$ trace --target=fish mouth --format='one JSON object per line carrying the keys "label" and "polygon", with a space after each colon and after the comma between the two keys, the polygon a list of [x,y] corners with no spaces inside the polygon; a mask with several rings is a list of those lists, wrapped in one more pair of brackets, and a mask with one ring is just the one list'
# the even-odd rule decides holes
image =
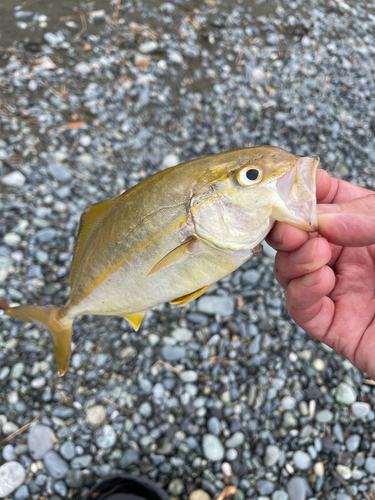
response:
{"label": "fish mouth", "polygon": [[300,157],[295,166],[277,180],[276,187],[279,195],[284,203],[285,207],[281,215],[279,210],[276,219],[288,223],[305,231],[312,232],[317,231],[318,227],[316,209],[316,172],[319,162],[319,157]]}

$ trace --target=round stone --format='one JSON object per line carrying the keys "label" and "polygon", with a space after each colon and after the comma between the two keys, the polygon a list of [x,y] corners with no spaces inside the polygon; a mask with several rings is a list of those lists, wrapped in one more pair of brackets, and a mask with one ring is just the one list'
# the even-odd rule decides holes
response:
{"label": "round stone", "polygon": [[357,434],[353,434],[347,438],[346,443],[347,450],[350,452],[355,452],[358,448],[360,444],[361,440],[361,436]]}
{"label": "round stone", "polygon": [[108,425],[104,425],[102,428],[97,430],[95,434],[95,441],[98,447],[101,448],[105,449],[106,448],[110,448],[115,445],[117,438],[116,434],[112,426]]}
{"label": "round stone", "polygon": [[304,479],[299,477],[293,477],[288,481],[287,486],[287,491],[289,495],[289,500],[305,500],[306,498],[306,485]]}
{"label": "round stone", "polygon": [[286,396],[281,399],[281,406],[286,410],[292,410],[295,408],[296,404],[296,400],[294,397],[288,396]]}
{"label": "round stone", "polygon": [[353,416],[354,416],[361,419],[365,418],[369,413],[371,409],[370,405],[368,403],[364,402],[356,402],[352,404],[351,409]]}
{"label": "round stone", "polygon": [[316,358],[318,359],[314,359],[312,363],[312,366],[316,371],[320,372],[324,371],[325,367],[326,366],[324,361],[322,359]]}
{"label": "round stone", "polygon": [[44,457],[44,462],[47,470],[51,476],[55,479],[62,479],[66,474],[69,468],[68,463],[63,460],[59,454],[54,451],[49,451]]}
{"label": "round stone", "polygon": [[312,463],[312,462],[311,458],[309,454],[301,450],[297,450],[293,455],[293,461],[297,469],[302,470],[302,471],[307,470],[311,467]]}
{"label": "round stone", "polygon": [[141,404],[139,408],[139,413],[143,416],[147,418],[149,418],[151,417],[153,413],[151,404],[149,402],[145,402]]}
{"label": "round stone", "polygon": [[53,430],[49,427],[44,425],[35,425],[30,428],[27,439],[27,443],[30,454],[33,460],[38,460],[43,458],[45,454],[51,450],[55,442],[53,438],[54,434]]}
{"label": "round stone", "polygon": [[164,157],[161,168],[164,169],[169,168],[175,166],[179,164],[180,160],[178,156],[174,154],[169,154]]}
{"label": "round stone", "polygon": [[172,334],[171,334],[173,338],[179,342],[183,342],[185,343],[190,341],[193,335],[192,331],[186,328],[178,328],[174,330],[173,330]]}
{"label": "round stone", "polygon": [[106,410],[104,406],[100,405],[95,405],[88,409],[86,415],[86,422],[94,426],[98,426],[104,423],[106,419]]}
{"label": "round stone", "polygon": [[227,316],[233,314],[235,305],[233,297],[227,296],[223,296],[207,295],[200,298],[197,305],[199,312],[212,315],[218,314],[222,316]]}
{"label": "round stone", "polygon": [[71,441],[67,441],[63,443],[60,448],[60,453],[63,457],[65,459],[69,461],[75,456],[75,447],[73,442]]}
{"label": "round stone", "polygon": [[204,490],[202,489],[198,489],[193,491],[192,491],[189,496],[189,500],[211,500],[211,499],[210,495]]}
{"label": "round stone", "polygon": [[12,247],[15,246],[17,246],[21,240],[21,238],[19,234],[11,232],[4,234],[3,240],[4,244],[5,244]]}
{"label": "round stone", "polygon": [[316,418],[316,421],[320,423],[328,423],[332,422],[334,417],[333,413],[329,410],[325,409],[318,411],[315,418]]}
{"label": "round stone", "polygon": [[356,400],[356,394],[353,388],[346,383],[342,382],[337,386],[335,394],[335,399],[339,404],[346,405],[348,406],[353,404]]}
{"label": "round stone", "polygon": [[271,497],[271,500],[289,500],[289,496],[288,495],[285,491],[281,490],[275,490]]}
{"label": "round stone", "polygon": [[24,467],[19,463],[15,461],[10,461],[0,466],[0,498],[5,498],[18,488],[25,480],[26,474]]}
{"label": "round stone", "polygon": [[225,442],[225,447],[228,448],[236,448],[242,445],[245,440],[245,436],[243,432],[237,431]]}
{"label": "round stone", "polygon": [[174,496],[179,496],[183,493],[185,489],[183,481],[179,478],[175,478],[169,483],[168,488],[169,493]]}
{"label": "round stone", "polygon": [[221,461],[224,457],[224,448],[221,442],[218,437],[212,434],[206,434],[203,436],[202,443],[203,453],[205,458],[211,461]]}
{"label": "round stone", "polygon": [[264,465],[267,467],[275,466],[278,461],[280,454],[280,449],[275,445],[270,445],[266,447],[264,458]]}
{"label": "round stone", "polygon": [[367,457],[365,463],[365,469],[370,475],[374,475],[375,473],[375,458],[373,457]]}
{"label": "round stone", "polygon": [[22,187],[24,184],[26,180],[25,176],[20,172],[18,171],[14,171],[2,177],[1,182],[3,185],[11,187]]}
{"label": "round stone", "polygon": [[219,435],[221,431],[221,425],[219,419],[216,417],[212,417],[208,420],[207,424],[207,428],[209,431],[211,433],[215,435]]}
{"label": "round stone", "polygon": [[142,43],[139,47],[139,51],[144,54],[152,53],[158,49],[159,45],[156,41],[149,41]]}
{"label": "round stone", "polygon": [[336,466],[336,472],[343,478],[341,479],[347,480],[351,479],[352,475],[352,472],[350,468],[344,465],[339,464],[339,465]]}
{"label": "round stone", "polygon": [[182,372],[180,376],[181,380],[188,383],[191,382],[195,382],[198,378],[198,373],[192,370],[187,370],[183,372]]}

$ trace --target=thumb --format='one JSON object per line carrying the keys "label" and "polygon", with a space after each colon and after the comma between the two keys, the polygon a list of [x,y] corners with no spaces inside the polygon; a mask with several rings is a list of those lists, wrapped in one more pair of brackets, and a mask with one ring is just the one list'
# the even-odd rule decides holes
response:
{"label": "thumb", "polygon": [[317,205],[319,233],[331,243],[342,246],[353,247],[360,247],[375,244],[375,195],[358,198],[345,203],[331,204],[321,204]]}

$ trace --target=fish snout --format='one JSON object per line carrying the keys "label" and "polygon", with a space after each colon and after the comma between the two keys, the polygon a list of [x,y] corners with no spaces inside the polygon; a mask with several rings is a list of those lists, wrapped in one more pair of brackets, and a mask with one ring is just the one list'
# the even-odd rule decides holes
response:
{"label": "fish snout", "polygon": [[278,220],[284,221],[309,232],[313,232],[318,229],[316,209],[316,172],[319,162],[319,157],[300,157],[295,166],[277,180],[277,191],[284,204],[286,209]]}

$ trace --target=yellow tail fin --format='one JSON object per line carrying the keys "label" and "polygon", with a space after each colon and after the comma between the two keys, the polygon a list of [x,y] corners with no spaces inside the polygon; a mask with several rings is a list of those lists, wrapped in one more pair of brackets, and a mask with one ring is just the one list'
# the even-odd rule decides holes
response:
{"label": "yellow tail fin", "polygon": [[6,309],[5,314],[27,322],[31,322],[37,326],[48,330],[54,346],[54,350],[59,373],[60,376],[64,375],[68,368],[71,354],[71,340],[73,319],[64,318],[64,307],[23,306],[18,307],[10,308]]}

